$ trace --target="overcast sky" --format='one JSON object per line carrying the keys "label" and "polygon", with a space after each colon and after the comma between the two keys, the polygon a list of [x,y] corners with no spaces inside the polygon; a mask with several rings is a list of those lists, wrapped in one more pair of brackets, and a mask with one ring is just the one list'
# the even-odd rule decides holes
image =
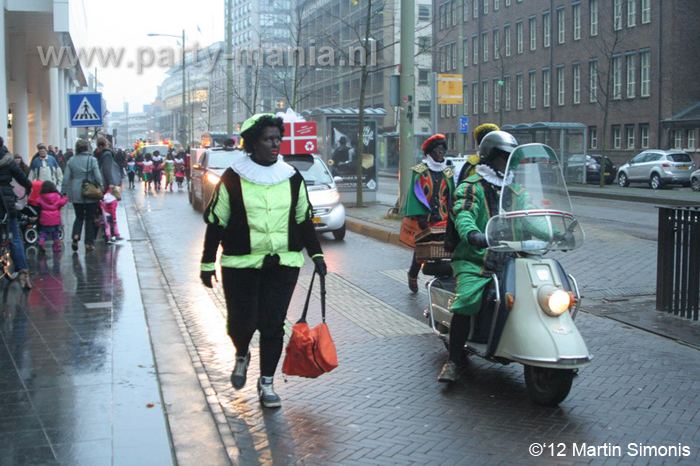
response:
{"label": "overcast sky", "polygon": [[167,68],[153,66],[138,74],[135,66],[129,67],[125,65],[130,61],[135,62],[139,47],[174,47],[175,57],[180,55],[178,39],[167,37],[148,37],[148,33],[172,34],[180,36],[184,28],[188,47],[196,40],[202,47],[224,38],[224,0],[197,0],[189,2],[175,2],[171,0],[84,0],[88,24],[88,45],[92,47],[124,47],[124,59],[120,67],[111,66],[106,68],[100,67],[96,60],[87,72],[94,73],[97,67],[98,81],[103,84],[102,90],[110,111],[122,111],[124,101],[129,102],[131,112],[140,112],[144,104],[152,103],[156,95],[156,87],[165,77]]}

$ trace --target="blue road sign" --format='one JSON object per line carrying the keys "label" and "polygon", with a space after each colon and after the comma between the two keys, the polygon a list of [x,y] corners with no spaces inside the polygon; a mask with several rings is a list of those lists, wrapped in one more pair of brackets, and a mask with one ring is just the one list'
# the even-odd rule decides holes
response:
{"label": "blue road sign", "polygon": [[102,93],[79,93],[67,95],[69,96],[70,127],[98,127],[103,126],[102,97]]}
{"label": "blue road sign", "polygon": [[463,133],[467,133],[469,132],[468,127],[468,121],[469,117],[467,116],[463,116],[459,117],[459,132]]}

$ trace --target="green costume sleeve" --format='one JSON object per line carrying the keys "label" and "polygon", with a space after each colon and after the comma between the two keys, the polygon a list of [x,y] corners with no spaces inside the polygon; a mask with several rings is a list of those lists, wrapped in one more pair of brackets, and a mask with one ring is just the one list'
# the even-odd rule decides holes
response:
{"label": "green costume sleeve", "polygon": [[474,183],[461,183],[455,194],[455,202],[452,210],[455,227],[459,234],[461,240],[466,241],[468,233],[475,230],[482,232],[477,225],[477,221],[484,215],[483,193],[478,184]]}
{"label": "green costume sleeve", "polygon": [[422,175],[412,170],[412,177],[406,199],[406,203],[403,214],[404,216],[429,215],[430,211],[425,205],[418,200],[414,192],[415,186],[418,181],[418,178]]}

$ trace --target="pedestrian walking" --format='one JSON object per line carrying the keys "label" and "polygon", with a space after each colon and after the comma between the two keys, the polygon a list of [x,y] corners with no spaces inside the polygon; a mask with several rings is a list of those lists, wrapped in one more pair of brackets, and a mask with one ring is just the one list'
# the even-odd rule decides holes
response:
{"label": "pedestrian walking", "polygon": [[[436,134],[427,139],[421,147],[425,156],[421,163],[411,168],[412,172],[412,178],[404,210],[404,216],[411,217],[418,221],[419,228],[423,230],[429,227],[446,227],[454,188],[454,171],[444,158],[447,148],[445,136],[441,134]],[[418,289],[417,278],[422,265],[417,262],[414,252],[408,274],[408,286],[411,292],[416,293]]]}
{"label": "pedestrian walking", "polygon": [[164,166],[166,190],[173,191],[173,185],[175,178],[174,171],[175,173],[175,164],[174,159],[172,154],[168,154],[164,162],[163,166]]}
{"label": "pedestrian walking", "polygon": [[161,187],[162,175],[162,171],[163,157],[161,156],[159,151],[154,151],[152,158],[153,166],[152,172],[153,182],[156,191],[159,191]]}
{"label": "pedestrian walking", "polygon": [[117,219],[117,213],[118,199],[108,190],[100,204],[102,214],[105,233],[105,240],[108,242],[113,243],[119,240],[123,239],[119,233]]}
{"label": "pedestrian walking", "polygon": [[129,188],[132,189],[135,187],[135,179],[137,171],[137,166],[134,158],[130,156],[126,164],[126,171],[128,179],[129,184]]}
{"label": "pedestrian walking", "polygon": [[30,178],[33,182],[35,180],[46,181],[51,181],[57,186],[62,184],[63,173],[55,157],[49,155],[45,146],[40,145],[38,155],[33,161],[30,167]]}
{"label": "pedestrian walking", "polygon": [[24,174],[28,177],[30,173],[30,169],[29,167],[24,161],[21,155],[19,154],[14,154],[14,161],[20,168]]}
{"label": "pedestrian walking", "polygon": [[14,180],[25,188],[26,192],[30,193],[32,188],[32,184],[16,163],[14,163],[14,157],[4,145],[4,139],[0,136],[0,219],[5,219],[9,230],[12,236],[10,244],[10,255],[15,267],[18,271],[18,280],[22,289],[31,289],[32,286],[28,270],[28,266],[17,220],[17,216],[16,203],[17,199],[12,186],[12,180]]}
{"label": "pedestrian walking", "polygon": [[177,159],[175,159],[176,164],[175,179],[179,190],[183,190],[183,183],[185,178],[184,165],[184,161],[181,163],[177,163]]}
{"label": "pedestrian walking", "polygon": [[94,250],[95,230],[95,214],[99,204],[97,199],[85,198],[82,194],[82,185],[85,180],[91,181],[103,185],[102,178],[97,161],[90,152],[89,142],[80,139],[75,146],[75,155],[71,158],[67,165],[61,192],[67,193],[68,201],[72,203],[75,211],[75,219],[72,231],[72,250],[77,252],[83,226],[85,223],[85,247],[88,252]]}
{"label": "pedestrian walking", "polygon": [[[154,165],[150,154],[146,154],[144,161],[137,164],[141,167],[141,171],[144,187],[144,193],[146,194],[150,191],[153,177],[153,167]],[[155,153],[159,153],[156,150]]]}
{"label": "pedestrian walking", "polygon": [[326,275],[326,266],[312,220],[312,212],[304,179],[296,169],[277,158],[284,130],[282,119],[270,114],[256,114],[244,122],[241,133],[248,156],[237,158],[222,175],[204,215],[207,224],[200,277],[205,286],[212,288],[212,278],[216,277],[215,264],[219,244],[224,249],[220,259],[222,281],[227,308],[227,329],[236,350],[235,366],[231,376],[232,387],[239,390],[245,385],[250,357],[249,345],[256,330],[260,331],[260,377],[258,381],[258,395],[263,406],[269,408],[281,407],[281,401],[273,386],[273,378],[283,349],[284,321],[304,258],[301,251],[305,248],[315,264],[316,272]]}
{"label": "pedestrian walking", "polygon": [[38,243],[39,247],[43,252],[46,240],[51,236],[53,242],[53,251],[62,251],[62,244],[60,239],[61,217],[61,210],[67,202],[67,198],[61,196],[55,184],[50,181],[44,181],[41,187],[40,196],[36,203],[41,207],[41,211],[39,219],[40,231],[40,237]]}
{"label": "pedestrian walking", "polygon": [[108,140],[101,136],[97,141],[97,148],[95,151],[95,156],[98,162],[100,168],[101,174],[105,189],[110,190],[112,187],[121,185],[121,170],[116,161]]}

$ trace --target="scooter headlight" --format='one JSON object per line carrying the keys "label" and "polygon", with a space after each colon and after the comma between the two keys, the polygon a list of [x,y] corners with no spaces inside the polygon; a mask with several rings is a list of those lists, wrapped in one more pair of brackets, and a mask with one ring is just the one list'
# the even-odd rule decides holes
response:
{"label": "scooter headlight", "polygon": [[562,314],[573,306],[575,302],[575,299],[572,293],[552,287],[546,286],[541,288],[540,289],[538,295],[541,307],[548,315],[556,317]]}

